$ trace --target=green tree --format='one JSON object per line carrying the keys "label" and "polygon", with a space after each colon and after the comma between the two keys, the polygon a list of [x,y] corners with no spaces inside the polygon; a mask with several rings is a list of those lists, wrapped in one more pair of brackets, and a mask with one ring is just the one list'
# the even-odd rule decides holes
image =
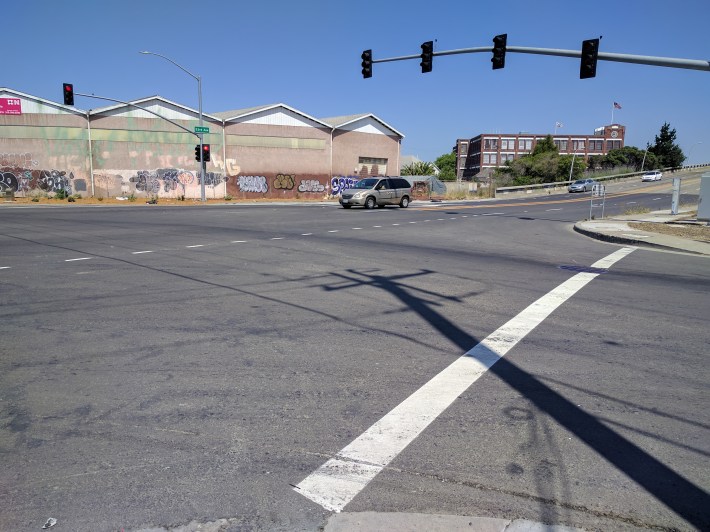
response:
{"label": "green tree", "polygon": [[551,152],[556,153],[560,152],[554,142],[554,141],[551,135],[547,135],[547,136],[536,144],[534,149],[531,154],[534,157],[541,154]]}
{"label": "green tree", "polygon": [[660,131],[660,135],[655,136],[655,144],[649,147],[648,151],[657,157],[657,165],[653,167],[670,168],[682,166],[686,158],[681,149],[675,142],[676,138],[676,130],[671,128],[669,123],[664,123]]}
{"label": "green tree", "polygon": [[406,176],[423,176],[434,175],[434,167],[431,162],[426,162],[418,161],[404,166],[401,171],[401,175]]}
{"label": "green tree", "polygon": [[451,152],[440,156],[435,160],[434,164],[439,168],[440,172],[438,178],[443,181],[452,181],[456,180],[456,168],[457,156],[455,152]]}

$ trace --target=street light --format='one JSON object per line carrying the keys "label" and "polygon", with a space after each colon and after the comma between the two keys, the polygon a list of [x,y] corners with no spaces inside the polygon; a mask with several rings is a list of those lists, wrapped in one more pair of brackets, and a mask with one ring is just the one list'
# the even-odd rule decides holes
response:
{"label": "street light", "polygon": [[[195,75],[171,59],[163,55],[148,51],[140,51],[141,54],[154,55],[163,58],[176,66],[192,77],[197,80],[198,86],[199,125],[202,129],[203,124],[202,105],[202,100],[201,77]],[[204,160],[200,160],[201,199],[202,203],[206,201],[205,192],[205,164]],[[200,153],[203,153],[203,133],[199,133],[200,145]]]}

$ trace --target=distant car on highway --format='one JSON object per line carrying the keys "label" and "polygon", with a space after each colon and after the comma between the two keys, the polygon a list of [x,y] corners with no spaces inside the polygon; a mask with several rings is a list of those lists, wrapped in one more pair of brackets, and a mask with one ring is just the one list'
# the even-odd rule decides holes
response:
{"label": "distant car on highway", "polygon": [[591,191],[598,182],[590,178],[577,180],[568,186],[568,192],[582,192]]}
{"label": "distant car on highway", "polygon": [[648,181],[652,181],[661,180],[662,178],[662,172],[658,171],[649,171],[651,172],[647,172],[642,175],[642,182]]}

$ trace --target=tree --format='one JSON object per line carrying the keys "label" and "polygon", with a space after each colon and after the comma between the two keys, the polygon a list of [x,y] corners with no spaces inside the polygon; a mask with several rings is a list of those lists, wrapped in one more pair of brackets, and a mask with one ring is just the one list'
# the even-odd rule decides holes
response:
{"label": "tree", "polygon": [[457,179],[456,172],[457,155],[454,151],[450,153],[444,154],[437,158],[434,163],[440,171],[438,178],[443,181],[452,181]]}
{"label": "tree", "polygon": [[426,162],[418,161],[404,166],[401,171],[401,175],[406,176],[423,176],[434,175],[434,167],[431,162]]}
{"label": "tree", "polygon": [[547,135],[547,136],[536,144],[531,154],[533,157],[541,154],[551,152],[558,153],[559,151],[551,135]]}
{"label": "tree", "polygon": [[660,135],[655,136],[655,144],[649,147],[648,151],[656,156],[658,160],[657,166],[653,168],[672,168],[681,166],[686,158],[681,149],[675,142],[676,138],[676,129],[671,129],[669,123],[664,123],[660,131]]}

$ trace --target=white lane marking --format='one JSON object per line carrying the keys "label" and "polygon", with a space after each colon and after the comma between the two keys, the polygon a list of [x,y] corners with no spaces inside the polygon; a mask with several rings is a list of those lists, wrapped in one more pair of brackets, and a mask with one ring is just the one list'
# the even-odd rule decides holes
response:
{"label": "white lane marking", "polygon": [[549,209],[546,209],[545,213],[546,212],[555,211],[559,211],[563,209],[561,208],[553,208]]}
{"label": "white lane marking", "polygon": [[448,219],[452,220],[456,220],[458,218],[456,217],[451,217]]}
{"label": "white lane marking", "polygon": [[483,216],[489,216],[497,215],[501,215],[505,214],[501,212],[497,212],[495,213],[485,213],[480,215]]}
{"label": "white lane marking", "polygon": [[359,227],[353,227],[352,230],[360,230],[363,228]]}
{"label": "white lane marking", "polygon": [[379,225],[374,225],[373,228],[380,228],[383,226]]}
{"label": "white lane marking", "polygon": [[0,267],[0,270],[5,269],[9,269],[12,267]]}
{"label": "white lane marking", "polygon": [[274,237],[269,240],[281,240],[285,238],[286,237]]}
{"label": "white lane marking", "polygon": [[[383,417],[295,487],[296,491],[330,511],[340,512],[350,501],[433,421],[491,367],[555,310],[600,274],[581,271],[537,300],[455,361]],[[607,268],[636,249],[632,246],[618,250],[593,264],[597,268]]]}
{"label": "white lane marking", "polygon": [[438,218],[440,219],[437,219],[437,221],[443,221],[446,219],[442,218]]}
{"label": "white lane marking", "polygon": [[657,201],[663,199],[661,198],[653,198],[652,201]]}
{"label": "white lane marking", "polygon": [[144,251],[137,251],[131,253],[133,254],[142,254],[151,253],[155,252],[151,250],[148,250]]}
{"label": "white lane marking", "polygon": [[340,231],[338,230],[330,230],[327,232],[331,233],[335,233]]}
{"label": "white lane marking", "polygon": [[89,260],[92,258],[90,257],[80,257],[82,258],[66,259],[65,262],[81,261],[85,260]]}
{"label": "white lane marking", "polygon": [[236,241],[231,241],[231,243],[245,243],[248,241],[244,240],[234,240]]}
{"label": "white lane marking", "polygon": [[310,236],[314,234],[312,233],[305,233],[301,234],[301,236]]}
{"label": "white lane marking", "polygon": [[635,204],[638,202],[632,201],[630,202],[626,202],[627,205]]}
{"label": "white lane marking", "polygon": [[189,245],[184,247],[188,248],[195,248],[204,247],[204,245]]}
{"label": "white lane marking", "polygon": [[411,224],[415,224],[418,222],[414,221],[410,221],[409,223]]}
{"label": "white lane marking", "polygon": [[397,223],[394,223],[390,225],[394,226],[398,226],[401,224]]}

